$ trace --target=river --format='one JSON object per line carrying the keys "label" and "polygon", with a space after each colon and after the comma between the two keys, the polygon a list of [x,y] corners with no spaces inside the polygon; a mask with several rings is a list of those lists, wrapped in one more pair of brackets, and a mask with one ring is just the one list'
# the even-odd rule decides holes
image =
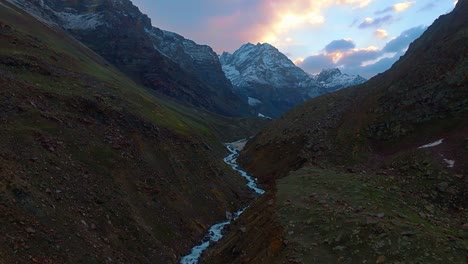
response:
{"label": "river", "polygon": [[[209,248],[212,245],[219,241],[223,236],[223,231],[225,227],[229,225],[233,221],[235,220],[248,208],[246,207],[239,210],[232,215],[231,219],[226,219],[210,227],[208,232],[205,236],[200,243],[193,247],[189,254],[181,258],[180,264],[196,264],[198,263],[203,252]],[[255,178],[239,167],[237,163],[237,159],[239,155],[237,146],[240,141],[226,144],[226,148],[227,148],[230,154],[224,158],[224,162],[230,166],[234,170],[240,174],[247,182],[247,186],[260,196],[266,192],[258,187],[256,178]]]}

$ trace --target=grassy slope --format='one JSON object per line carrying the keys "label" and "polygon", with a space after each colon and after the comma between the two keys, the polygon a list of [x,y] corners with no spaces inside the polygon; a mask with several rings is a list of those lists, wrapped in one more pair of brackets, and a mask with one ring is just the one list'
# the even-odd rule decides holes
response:
{"label": "grassy slope", "polygon": [[229,170],[221,161],[224,150],[218,139],[228,140],[240,135],[236,131],[240,127],[242,136],[249,133],[250,120],[227,119],[185,108],[166,100],[160,100],[134,83],[94,53],[60,30],[47,27],[5,1],[0,1],[0,165],[0,262],[7,263],[32,261],[42,263],[103,263],[109,261],[132,263],[176,262],[179,255],[185,253],[203,234],[210,224],[224,217],[225,211],[240,207],[248,193],[242,180]]}
{"label": "grassy slope", "polygon": [[280,221],[285,228],[285,236],[290,242],[285,250],[288,257],[300,263],[327,263],[338,262],[345,263],[380,262],[440,263],[444,262],[457,263],[464,263],[468,256],[466,252],[468,245],[464,239],[464,233],[460,228],[460,222],[452,222],[446,219],[450,213],[447,208],[440,207],[423,200],[409,198],[407,193],[396,185],[385,175],[343,173],[343,172],[306,167],[278,181],[277,203]]}

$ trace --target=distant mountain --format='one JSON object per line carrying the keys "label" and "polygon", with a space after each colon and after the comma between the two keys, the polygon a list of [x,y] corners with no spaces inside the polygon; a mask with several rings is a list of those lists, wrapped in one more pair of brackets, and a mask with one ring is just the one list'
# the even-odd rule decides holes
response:
{"label": "distant mountain", "polygon": [[269,116],[276,117],[282,114],[292,107],[311,98],[352,85],[364,82],[366,80],[361,77],[347,75],[343,74],[337,69],[323,72],[319,79],[312,77],[297,66],[276,48],[267,43],[263,44],[259,43],[255,45],[248,42],[232,54],[225,52],[220,56],[222,67],[227,77],[233,84],[235,93],[241,96],[258,112]]}
{"label": "distant mountain", "polygon": [[330,69],[326,69],[322,70],[319,74],[315,75],[314,78],[322,88],[324,93],[332,92],[346,87],[353,86],[366,82],[368,80],[358,75],[352,75],[344,74],[337,68],[332,68]]}
{"label": "distant mountain", "polygon": [[152,27],[150,19],[128,0],[111,1],[103,0],[68,1],[50,0],[36,1],[28,0],[11,0],[38,18],[52,26],[64,28],[90,48],[115,65],[121,70],[129,75],[136,81],[150,88],[183,102],[221,114],[231,116],[241,116],[250,115],[247,103],[242,101],[232,92],[230,84],[221,73],[221,68],[213,51],[209,47],[198,45],[175,34],[171,34]]}

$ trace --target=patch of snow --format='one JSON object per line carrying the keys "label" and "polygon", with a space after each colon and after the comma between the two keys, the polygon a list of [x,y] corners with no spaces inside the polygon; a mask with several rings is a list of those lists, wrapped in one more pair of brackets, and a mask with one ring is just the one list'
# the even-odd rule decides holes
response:
{"label": "patch of snow", "polygon": [[56,12],[55,14],[62,20],[63,24],[62,26],[66,29],[78,29],[82,30],[89,29],[94,29],[99,26],[105,24],[102,20],[102,16],[99,14],[92,13],[80,14],[75,14],[63,12]]}
{"label": "patch of snow", "polygon": [[258,117],[272,120],[272,118],[264,115],[262,113],[258,113]]}
{"label": "patch of snow", "polygon": [[442,143],[444,139],[440,139],[440,140],[434,142],[418,147],[418,149],[428,148],[436,146],[442,144]]}
{"label": "patch of snow", "polygon": [[448,169],[449,168],[453,168],[455,164],[455,161],[453,160],[444,159],[444,160],[447,164]]}
{"label": "patch of snow", "polygon": [[261,102],[263,101],[261,101],[257,99],[252,97],[248,97],[248,104],[251,106],[255,106],[263,103]]}
{"label": "patch of snow", "polygon": [[229,80],[234,80],[240,76],[240,72],[238,71],[234,65],[223,65],[222,68],[226,76]]}

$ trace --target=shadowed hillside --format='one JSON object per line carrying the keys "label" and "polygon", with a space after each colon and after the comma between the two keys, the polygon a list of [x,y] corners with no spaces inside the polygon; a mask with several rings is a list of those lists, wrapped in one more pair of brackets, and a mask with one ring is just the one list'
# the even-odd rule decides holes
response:
{"label": "shadowed hillside", "polygon": [[258,120],[225,118],[179,105],[144,89],[136,84],[102,58],[60,29],[42,23],[8,2],[1,0],[0,5],[0,233],[0,263],[165,263],[174,263],[200,239],[211,224],[225,218],[225,211],[233,211],[247,202],[250,193],[242,180],[221,161],[226,151],[219,140],[229,140],[254,133],[251,124],[261,125]]}

